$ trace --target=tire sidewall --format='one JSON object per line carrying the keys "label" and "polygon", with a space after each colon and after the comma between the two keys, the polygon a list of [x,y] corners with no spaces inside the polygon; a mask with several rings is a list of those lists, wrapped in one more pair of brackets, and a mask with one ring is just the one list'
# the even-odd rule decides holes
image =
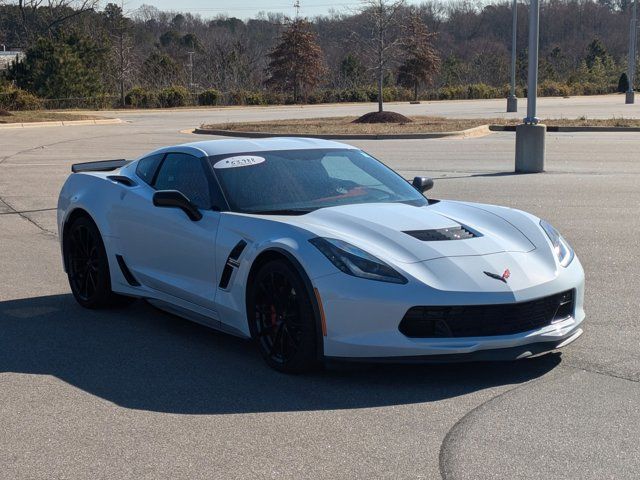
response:
{"label": "tire sidewall", "polygon": [[[317,353],[318,349],[316,336],[317,326],[317,321],[311,298],[305,283],[298,272],[288,261],[276,259],[267,262],[261,266],[253,277],[252,282],[248,289],[247,300],[247,316],[252,339],[266,363],[271,367],[279,371],[287,373],[300,373],[314,370],[318,365]],[[257,327],[255,323],[255,313],[256,291],[258,283],[268,272],[276,272],[286,275],[291,283],[300,299],[300,309],[301,319],[308,323],[307,327],[308,331],[304,334],[302,344],[294,356],[287,363],[280,363],[273,360],[264,349],[257,335]]]}
{"label": "tire sidewall", "polygon": [[[64,245],[63,249],[65,257],[65,264],[67,267],[67,274],[71,290],[74,297],[79,304],[86,308],[92,309],[105,307],[109,305],[111,298],[111,287],[109,265],[106,250],[99,230],[93,221],[87,217],[83,216],[75,219],[69,228],[64,240]],[[69,238],[74,230],[82,226],[86,227],[97,243],[98,255],[98,265],[99,273],[97,281],[96,292],[88,299],[84,298],[77,292],[71,277],[70,266],[70,243]]]}

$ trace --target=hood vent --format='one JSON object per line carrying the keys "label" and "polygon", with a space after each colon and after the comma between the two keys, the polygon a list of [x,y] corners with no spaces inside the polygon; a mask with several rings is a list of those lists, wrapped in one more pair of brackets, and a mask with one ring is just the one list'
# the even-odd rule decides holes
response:
{"label": "hood vent", "polygon": [[469,239],[478,236],[460,225],[459,227],[425,230],[404,231],[402,232],[422,241],[435,241],[456,240]]}

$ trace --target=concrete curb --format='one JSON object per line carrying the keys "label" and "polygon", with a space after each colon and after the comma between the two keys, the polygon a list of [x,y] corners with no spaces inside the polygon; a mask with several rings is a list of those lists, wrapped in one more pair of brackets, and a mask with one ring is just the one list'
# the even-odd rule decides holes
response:
{"label": "concrete curb", "polygon": [[[547,125],[547,132],[567,132],[565,133],[574,132],[627,132],[631,133],[636,132],[640,132],[640,127],[625,127],[591,126],[551,126]],[[516,132],[516,125],[490,125],[489,128],[492,131],[501,131]]]}
{"label": "concrete curb", "polygon": [[293,134],[264,132],[249,132],[218,129],[210,129],[196,128],[192,133],[199,134],[247,138],[291,137],[317,138],[321,139],[342,140],[374,140],[397,139],[432,139],[452,137],[463,138],[479,137],[491,134],[489,125],[482,125],[461,131],[445,132],[416,133],[398,134]]}
{"label": "concrete curb", "polygon": [[0,124],[0,129],[11,129],[22,128],[43,127],[70,126],[97,125],[108,125],[124,123],[124,121],[118,118],[113,119],[102,119],[82,120],[60,121],[27,122],[21,123],[14,123]]}

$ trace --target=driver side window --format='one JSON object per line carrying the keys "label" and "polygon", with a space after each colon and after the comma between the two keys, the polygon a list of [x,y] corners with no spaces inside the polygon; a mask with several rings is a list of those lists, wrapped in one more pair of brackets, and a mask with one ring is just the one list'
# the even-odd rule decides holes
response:
{"label": "driver side window", "polygon": [[182,193],[194,204],[199,208],[207,209],[211,208],[211,203],[208,179],[200,159],[188,154],[176,153],[168,153],[160,167],[154,186],[155,190],[176,190]]}

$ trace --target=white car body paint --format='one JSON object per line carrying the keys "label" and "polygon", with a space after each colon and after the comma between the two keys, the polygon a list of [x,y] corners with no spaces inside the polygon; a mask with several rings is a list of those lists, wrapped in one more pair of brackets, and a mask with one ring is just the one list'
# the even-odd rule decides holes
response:
{"label": "white car body paint", "polygon": [[[262,215],[202,210],[203,218],[194,223],[179,209],[155,207],[151,201],[154,190],[137,176],[135,160],[115,172],[89,172],[72,174],[63,186],[58,202],[58,226],[62,243],[65,223],[76,208],[88,212],[100,230],[107,251],[113,291],[146,299],[185,317],[247,338],[249,334],[245,297],[249,272],[255,259],[266,250],[280,250],[298,261],[313,287],[319,291],[326,319],[327,335],[322,338],[324,356],[345,358],[395,358],[466,354],[543,343],[560,347],[580,336],[583,318],[584,273],[577,256],[566,268],[559,265],[549,240],[535,216],[510,208],[445,200],[423,207],[389,203],[361,204],[324,208],[300,216]],[[523,302],[567,291],[575,290],[575,306],[572,316],[537,330],[502,336],[451,338],[408,338],[397,329],[407,310],[415,306],[481,305]],[[408,284],[393,284],[354,277],[341,272],[308,240],[319,236],[347,241],[384,261],[408,279]],[[164,148],[149,153],[179,152],[201,157],[229,154],[245,162],[249,151],[256,162],[260,151],[355,147],[321,139],[278,139],[206,141]],[[424,242],[408,235],[403,231],[454,227],[461,225],[479,236],[465,240]],[[241,240],[247,243],[226,289],[218,286],[230,250]],[[121,254],[141,286],[130,286],[114,259]],[[506,283],[486,276],[485,271],[501,274],[507,269],[512,273]],[[107,178],[115,174],[133,179],[137,184],[130,187]]]}

